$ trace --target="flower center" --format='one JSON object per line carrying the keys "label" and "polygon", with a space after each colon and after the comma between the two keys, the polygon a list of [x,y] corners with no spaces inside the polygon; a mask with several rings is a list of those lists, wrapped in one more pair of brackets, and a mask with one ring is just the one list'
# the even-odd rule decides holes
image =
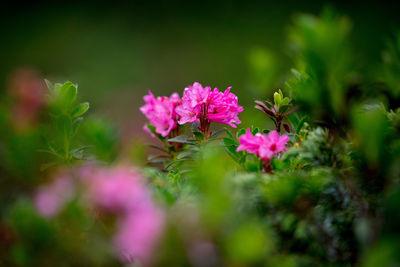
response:
{"label": "flower center", "polygon": [[272,151],[275,151],[276,149],[276,144],[272,144],[269,149]]}

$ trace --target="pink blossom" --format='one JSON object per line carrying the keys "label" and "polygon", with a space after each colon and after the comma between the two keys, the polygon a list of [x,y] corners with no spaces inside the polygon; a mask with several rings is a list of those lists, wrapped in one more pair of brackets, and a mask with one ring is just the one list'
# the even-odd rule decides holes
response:
{"label": "pink blossom", "polygon": [[35,71],[28,69],[20,69],[11,74],[9,85],[9,92],[13,99],[12,111],[10,114],[13,123],[17,130],[25,130],[30,128],[28,127],[35,125],[43,108],[45,104],[45,83]]}
{"label": "pink blossom", "polygon": [[129,214],[118,223],[118,230],[114,237],[114,242],[115,246],[118,251],[118,254],[121,259],[126,262],[132,262],[139,259],[143,264],[150,260],[159,239],[162,233],[163,225],[163,213],[151,204],[147,202],[147,205],[143,205],[142,208]]}
{"label": "pink blossom", "polygon": [[261,133],[256,133],[258,134],[254,135],[251,133],[250,129],[247,129],[245,134],[241,135],[238,140],[240,144],[236,151],[241,151],[245,150],[249,153],[256,154],[258,154],[259,149],[262,142],[263,142]]}
{"label": "pink blossom", "polygon": [[130,167],[126,165],[119,165],[115,167],[103,167],[91,164],[80,168],[74,173],[78,178],[74,183],[73,176],[61,175],[50,184],[39,187],[34,197],[34,202],[39,213],[46,217],[52,217],[58,214],[68,201],[72,200],[78,190],[75,190],[75,185],[82,185],[82,189],[84,203],[88,204],[94,208],[99,208],[108,212],[116,216],[117,222],[117,227],[116,232],[113,238],[113,244],[119,258],[125,262],[132,262],[137,260],[144,264],[150,263],[151,257],[163,232],[164,222],[164,215],[161,209],[156,206],[151,197],[151,195],[140,174]]}
{"label": "pink blossom", "polygon": [[181,124],[196,122],[215,122],[224,123],[236,128],[236,124],[240,124],[241,122],[238,117],[238,114],[243,111],[243,107],[238,105],[238,100],[237,96],[230,92],[230,87],[225,90],[225,92],[221,92],[216,88],[212,91],[209,86],[203,87],[200,83],[196,82],[192,86],[188,86],[184,91],[181,105],[176,108],[176,111],[181,118],[178,123]]}
{"label": "pink blossom", "polygon": [[144,96],[143,98],[146,104],[140,108],[141,112],[145,115],[150,122],[150,124],[154,126],[156,130],[156,133],[160,134],[165,137],[170,133],[170,131],[177,127],[177,123],[178,117],[175,111],[175,107],[180,103],[180,99],[178,93],[173,93],[169,98],[165,96],[155,98],[152,92],[149,90],[149,94]]}
{"label": "pink blossom", "polygon": [[109,211],[116,213],[120,213],[124,214],[128,213],[143,201],[149,201],[149,196],[144,185],[142,184],[141,179],[138,174],[128,167],[120,165],[114,168],[97,168],[90,172],[86,172],[92,177],[82,177],[88,182],[88,191],[90,200],[97,206]]}
{"label": "pink blossom", "polygon": [[285,150],[285,146],[289,139],[290,138],[286,135],[279,136],[278,132],[276,131],[271,131],[267,136],[263,138],[263,142],[259,149],[259,156],[265,161],[267,161],[273,157],[276,153],[281,152]]}
{"label": "pink blossom", "polygon": [[74,187],[73,182],[70,177],[61,176],[63,177],[58,178],[51,183],[47,185],[41,186],[37,191],[34,197],[34,201],[36,208],[39,213],[45,217],[53,217],[59,213],[66,203],[72,199],[74,194]]}
{"label": "pink blossom", "polygon": [[285,134],[280,137],[277,131],[271,131],[268,135],[264,134],[257,133],[256,135],[252,135],[250,129],[247,129],[245,134],[240,136],[239,139],[240,144],[236,151],[242,151],[244,150],[251,154],[255,154],[261,158],[264,162],[268,162],[274,155],[285,150],[286,144],[290,138]]}
{"label": "pink blossom", "polygon": [[86,167],[81,173],[82,177],[81,180],[86,184],[88,195],[88,200],[95,205],[112,213],[118,216],[117,231],[113,238],[115,248],[119,257],[122,261],[129,262],[139,260],[143,263],[149,261],[157,243],[162,233],[164,222],[163,212],[152,201],[151,196],[140,175],[127,166],[122,165],[112,168]]}

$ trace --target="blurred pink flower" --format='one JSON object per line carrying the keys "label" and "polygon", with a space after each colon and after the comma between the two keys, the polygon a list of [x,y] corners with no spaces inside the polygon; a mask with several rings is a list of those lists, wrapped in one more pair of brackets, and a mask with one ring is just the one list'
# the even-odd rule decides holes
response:
{"label": "blurred pink flower", "polygon": [[85,170],[87,174],[90,174],[90,177],[82,177],[87,182],[90,201],[96,205],[106,210],[116,213],[126,214],[133,210],[144,201],[150,201],[150,197],[144,185],[142,184],[141,177],[130,168],[126,166],[121,165],[113,168],[100,168],[98,167],[89,172]]}
{"label": "blurred pink flower", "polygon": [[173,93],[169,98],[165,96],[155,98],[152,92],[149,90],[149,94],[144,96],[143,98],[146,104],[139,109],[147,118],[150,122],[150,124],[154,126],[156,130],[156,133],[160,134],[165,137],[175,128],[177,127],[177,123],[178,117],[175,111],[175,107],[180,103],[180,98],[177,93]]}
{"label": "blurred pink flower", "polygon": [[76,175],[79,179],[75,181],[82,186],[83,200],[88,204],[94,208],[98,208],[107,211],[116,216],[117,220],[117,228],[113,240],[114,247],[117,252],[117,256],[124,262],[132,262],[137,260],[145,264],[150,261],[158,241],[161,237],[164,225],[164,215],[161,209],[156,206],[151,197],[151,195],[140,174],[130,167],[126,165],[119,165],[115,167],[103,167],[92,164],[80,168],[70,176],[62,175],[51,183],[40,187],[37,191],[34,200],[37,209],[39,213],[46,217],[52,217],[58,214],[67,202],[71,200],[75,195],[75,184],[72,177]]}
{"label": "blurred pink flower", "polygon": [[151,203],[143,204],[141,208],[129,214],[119,222],[118,230],[114,237],[114,243],[120,258],[126,262],[131,262],[138,260],[143,263],[149,262],[160,237],[161,236],[164,223],[163,213],[159,210]]}
{"label": "blurred pink flower", "polygon": [[40,110],[45,106],[45,82],[34,70],[26,69],[19,69],[12,74],[9,80],[9,92],[14,101],[14,104],[12,112],[12,121],[15,127],[19,130],[25,130],[37,122]]}
{"label": "blurred pink flower", "polygon": [[[224,123],[236,128],[236,124],[240,124],[241,122],[238,117],[238,114],[243,111],[243,107],[238,105],[238,100],[237,96],[230,92],[230,87],[225,90],[225,92],[221,92],[216,88],[212,91],[209,86],[203,87],[200,83],[196,82],[192,86],[188,86],[184,91],[181,104],[176,109],[176,111],[181,118],[178,123],[181,124],[196,122],[204,123],[202,122],[215,122]],[[200,127],[204,128],[204,124]]]}
{"label": "blurred pink flower", "polygon": [[70,177],[62,176],[55,180],[50,184],[42,186],[38,189],[34,197],[34,202],[37,210],[42,216],[47,217],[53,217],[59,213],[68,201],[69,201],[73,198],[75,189],[73,182]]}
{"label": "blurred pink flower", "polygon": [[126,262],[131,262],[135,260],[139,260],[145,262],[149,261],[155,247],[162,233],[164,223],[164,219],[162,211],[156,207],[146,186],[142,181],[142,177],[131,168],[125,165],[121,165],[113,168],[103,168],[92,166],[88,166],[81,171],[81,180],[86,184],[88,195],[88,200],[94,204],[94,205],[113,213],[118,216],[117,232],[114,237],[114,244],[120,258]]}
{"label": "blurred pink flower", "polygon": [[238,146],[237,151],[242,151],[244,150],[251,154],[255,154],[261,158],[264,162],[268,162],[274,155],[285,150],[286,144],[290,138],[285,134],[280,137],[277,131],[272,131],[267,135],[258,133],[254,136],[248,128],[245,134],[239,137],[239,141],[240,145]]}

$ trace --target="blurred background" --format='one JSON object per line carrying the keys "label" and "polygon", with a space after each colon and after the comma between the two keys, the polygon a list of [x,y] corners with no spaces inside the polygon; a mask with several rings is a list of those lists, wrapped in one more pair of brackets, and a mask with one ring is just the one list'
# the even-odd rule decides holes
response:
{"label": "blurred background", "polygon": [[385,38],[389,38],[399,23],[398,8],[393,7],[389,1],[336,1],[328,3],[321,1],[150,1],[70,1],[66,2],[44,1],[21,2],[15,1],[6,5],[2,4],[0,20],[0,33],[2,37],[0,44],[0,88],[7,88],[7,77],[18,68],[32,68],[51,81],[62,82],[68,80],[79,84],[79,97],[91,103],[91,112],[113,121],[124,134],[142,135],[141,128],[145,121],[138,108],[142,103],[142,96],[150,89],[157,95],[169,95],[176,90],[181,94],[184,87],[196,81],[221,89],[232,86],[232,91],[239,96],[240,103],[247,108],[241,116],[243,121],[265,121],[263,114],[251,108],[254,99],[270,98],[274,89],[283,88],[285,76],[293,66],[289,52],[286,35],[294,15],[298,13],[320,14],[321,10],[328,5],[351,18],[353,24],[352,41],[361,65],[369,66],[380,61]]}

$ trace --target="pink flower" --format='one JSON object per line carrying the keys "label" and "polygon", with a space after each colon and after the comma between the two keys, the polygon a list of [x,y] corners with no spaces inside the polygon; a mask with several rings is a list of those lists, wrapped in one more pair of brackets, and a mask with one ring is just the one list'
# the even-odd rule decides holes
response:
{"label": "pink flower", "polygon": [[255,154],[261,158],[264,162],[268,162],[274,155],[285,150],[285,146],[289,139],[290,138],[286,135],[279,136],[278,131],[271,131],[268,135],[264,134],[257,133],[256,135],[252,135],[250,129],[247,129],[245,134],[240,136],[239,139],[240,144],[236,151],[242,151],[244,150],[251,154]]}
{"label": "pink flower", "polygon": [[237,151],[242,151],[244,150],[248,152],[248,153],[257,154],[261,144],[263,142],[261,133],[257,133],[254,137],[253,135],[250,130],[251,129],[247,129],[245,134],[241,135],[238,140],[240,144],[238,148],[237,147]]}
{"label": "pink flower", "polygon": [[161,236],[164,224],[164,217],[162,212],[152,201],[151,196],[140,175],[127,166],[121,165],[113,168],[100,168],[86,167],[81,173],[82,177],[81,180],[86,184],[88,191],[88,200],[99,207],[113,213],[118,216],[117,231],[113,238],[115,248],[120,259],[125,262],[132,262],[139,259],[142,263],[150,260],[158,241]]}
{"label": "pink flower", "polygon": [[35,71],[28,69],[20,69],[11,74],[9,85],[9,92],[13,99],[13,104],[12,111],[10,114],[14,125],[17,130],[24,130],[29,129],[30,126],[34,126],[37,122],[39,118],[41,110],[45,107],[45,85],[44,81]]}
{"label": "pink flower", "polygon": [[259,149],[259,155],[262,160],[267,161],[270,159],[276,154],[285,150],[285,146],[287,142],[290,138],[286,135],[279,136],[278,132],[276,131],[270,131],[267,137],[263,137],[263,142]]}
{"label": "pink flower", "polygon": [[177,127],[177,121],[178,119],[177,114],[175,111],[175,107],[180,103],[180,99],[178,93],[173,93],[169,98],[164,96],[155,98],[151,91],[149,91],[149,94],[143,97],[146,104],[140,108],[141,111],[155,128],[157,133],[165,137],[170,133],[170,131]]}
{"label": "pink flower", "polygon": [[[181,124],[196,122],[204,123],[215,122],[224,123],[236,128],[236,124],[240,124],[241,122],[238,117],[238,114],[243,111],[243,107],[238,105],[238,100],[237,96],[230,92],[230,87],[225,90],[225,92],[220,92],[216,87],[212,92],[209,86],[203,88],[201,84],[196,81],[192,86],[188,86],[184,91],[181,105],[176,108],[176,111],[181,118],[178,123]],[[204,124],[200,127],[204,128]]]}
{"label": "pink flower", "polygon": [[74,187],[73,182],[70,177],[63,177],[58,178],[51,183],[47,185],[41,186],[37,191],[34,197],[34,202],[37,210],[42,216],[47,217],[53,217],[58,214],[68,201],[72,199],[74,195]]}
{"label": "pink flower", "polygon": [[82,177],[88,182],[87,186],[90,200],[97,206],[109,211],[116,213],[127,214],[144,200],[148,201],[150,196],[148,194],[145,187],[142,183],[139,175],[129,168],[125,166],[118,166],[114,168],[96,168],[91,173],[86,171],[92,177]]}
{"label": "pink flower", "polygon": [[[130,167],[125,165],[121,165],[114,167],[102,167],[94,165],[86,165],[75,173],[80,178],[76,181],[82,186],[83,199],[92,207],[107,211],[116,216],[117,220],[117,229],[113,239],[113,244],[119,258],[125,262],[132,262],[138,260],[144,265],[149,262],[163,231],[164,223],[164,214],[155,204],[148,189],[144,183],[142,177]],[[50,184],[39,188],[35,197],[35,202],[37,209],[42,216],[51,217],[57,215],[64,205],[74,197],[75,189],[73,181],[69,176],[62,176]]]}
{"label": "pink flower", "polygon": [[148,205],[144,205],[141,209],[129,214],[118,223],[118,230],[114,237],[114,244],[118,252],[119,257],[125,262],[132,262],[139,259],[142,263],[146,263],[150,260],[159,239],[162,233],[163,225],[163,216],[162,212],[148,202]]}

